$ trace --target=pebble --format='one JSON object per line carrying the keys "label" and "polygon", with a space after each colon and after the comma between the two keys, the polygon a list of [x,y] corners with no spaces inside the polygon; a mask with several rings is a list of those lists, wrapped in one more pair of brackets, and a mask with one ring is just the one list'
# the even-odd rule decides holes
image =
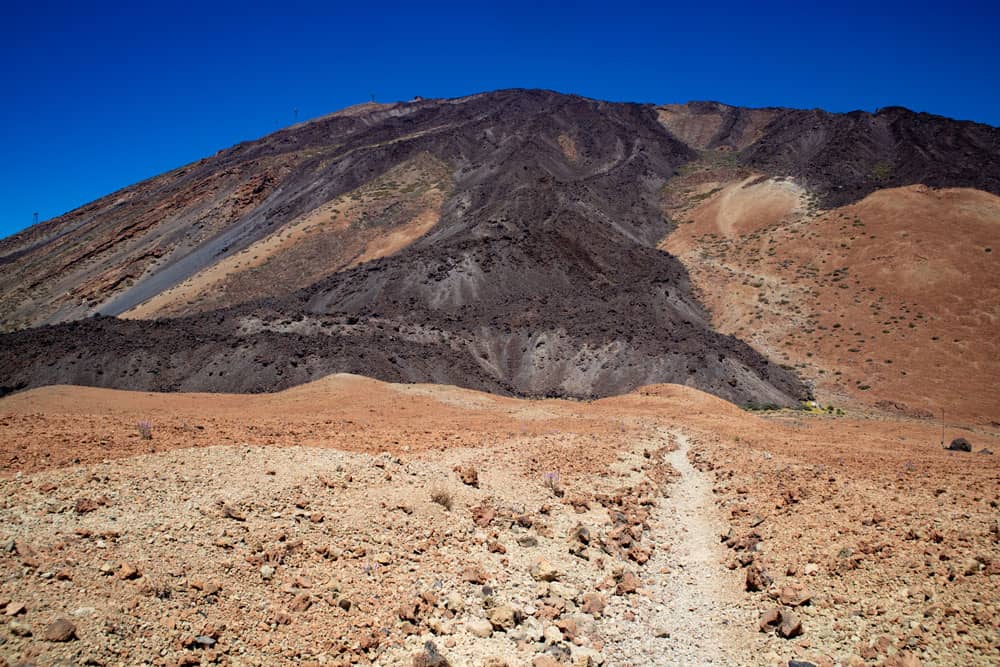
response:
{"label": "pebble", "polygon": [[529,572],[532,578],[537,581],[552,582],[560,578],[561,572],[551,563],[546,559],[543,558],[535,563],[530,567]]}

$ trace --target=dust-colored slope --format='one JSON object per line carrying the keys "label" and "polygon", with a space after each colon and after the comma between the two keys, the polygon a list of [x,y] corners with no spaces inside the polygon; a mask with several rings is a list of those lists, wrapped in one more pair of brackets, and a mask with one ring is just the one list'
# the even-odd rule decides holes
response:
{"label": "dust-colored slope", "polygon": [[439,219],[441,207],[450,190],[450,175],[447,166],[427,153],[401,164],[364,186],[311,210],[236,254],[230,255],[122,315],[128,318],[144,318],[181,315],[234,305],[255,299],[287,295],[342,269],[398,252],[431,229]]}
{"label": "dust-colored slope", "polygon": [[742,109],[715,102],[693,102],[686,104],[667,104],[656,107],[661,122],[676,136],[692,147],[699,149],[720,148],[731,150],[743,150],[764,136],[766,126],[783,110],[777,109]]}
{"label": "dust-colored slope", "polygon": [[827,211],[818,209],[806,190],[788,181],[749,176],[719,183],[708,170],[671,184],[668,213],[681,223],[661,246],[683,259],[721,331],[747,338],[774,358],[796,368],[816,385],[821,400],[839,403],[846,401],[922,414],[932,413],[975,423],[1000,422],[1000,390],[995,380],[1000,374],[1000,273],[995,269],[1000,242],[1000,197],[969,189],[933,190],[920,185],[879,191],[852,205]]}

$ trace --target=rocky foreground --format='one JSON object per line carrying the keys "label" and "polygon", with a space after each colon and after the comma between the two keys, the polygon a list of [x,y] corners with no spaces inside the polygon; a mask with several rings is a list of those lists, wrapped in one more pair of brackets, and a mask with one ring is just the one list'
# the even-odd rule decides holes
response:
{"label": "rocky foreground", "polygon": [[[974,452],[945,452],[934,439],[938,427],[920,422],[783,413],[763,419],[693,390],[668,386],[592,403],[512,400],[442,387],[388,385],[342,376],[270,397],[168,396],[51,387],[0,400],[0,480],[1,664],[188,665],[358,664],[407,665],[854,665],[988,664],[998,660],[997,468],[995,435],[966,433]],[[45,446],[57,457],[78,446],[78,463],[44,457]],[[150,439],[144,440],[136,422],[152,414]],[[33,447],[19,445],[29,432]]]}

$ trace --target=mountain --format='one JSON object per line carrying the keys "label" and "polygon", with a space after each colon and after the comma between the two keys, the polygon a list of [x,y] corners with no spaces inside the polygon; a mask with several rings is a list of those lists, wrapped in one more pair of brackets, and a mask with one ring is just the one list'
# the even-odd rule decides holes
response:
{"label": "mountain", "polygon": [[[0,383],[8,390],[57,382],[132,389],[255,392],[276,390],[340,371],[388,380],[441,382],[506,394],[592,398],[660,382],[687,384],[737,403],[792,404],[811,395],[812,377],[808,383],[731,334],[757,340],[761,331],[727,329],[723,310],[738,307],[713,297],[705,278],[701,249],[671,248],[689,211],[717,192],[678,189],[678,184],[783,179],[801,189],[816,212],[852,204],[886,188],[917,184],[1000,193],[1000,130],[890,107],[874,114],[739,108],[709,102],[661,106],[611,103],[537,90],[507,90],[456,99],[361,105],[283,130],[141,183],[0,242]],[[768,340],[754,343],[777,357]]]}

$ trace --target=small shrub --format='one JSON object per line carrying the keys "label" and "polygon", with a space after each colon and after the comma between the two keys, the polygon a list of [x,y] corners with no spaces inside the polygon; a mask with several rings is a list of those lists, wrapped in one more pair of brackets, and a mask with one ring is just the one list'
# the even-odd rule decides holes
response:
{"label": "small shrub", "polygon": [[743,409],[747,411],[777,411],[781,409],[781,407],[773,403],[764,403],[762,404],[754,402],[749,402],[743,406]]}
{"label": "small shrub", "polygon": [[882,181],[886,180],[893,174],[894,168],[892,164],[885,162],[878,162],[872,169],[871,175],[875,180]]}
{"label": "small shrub", "polygon": [[146,440],[152,440],[152,424],[150,420],[142,420],[137,423],[137,428],[140,435],[141,439]]}
{"label": "small shrub", "polygon": [[453,507],[453,499],[450,492],[441,488],[436,488],[431,491],[431,500],[445,508],[446,510],[451,511]]}
{"label": "small shrub", "polygon": [[557,497],[561,497],[565,494],[559,484],[560,478],[559,471],[549,471],[551,472],[544,473],[542,479],[544,485]]}

